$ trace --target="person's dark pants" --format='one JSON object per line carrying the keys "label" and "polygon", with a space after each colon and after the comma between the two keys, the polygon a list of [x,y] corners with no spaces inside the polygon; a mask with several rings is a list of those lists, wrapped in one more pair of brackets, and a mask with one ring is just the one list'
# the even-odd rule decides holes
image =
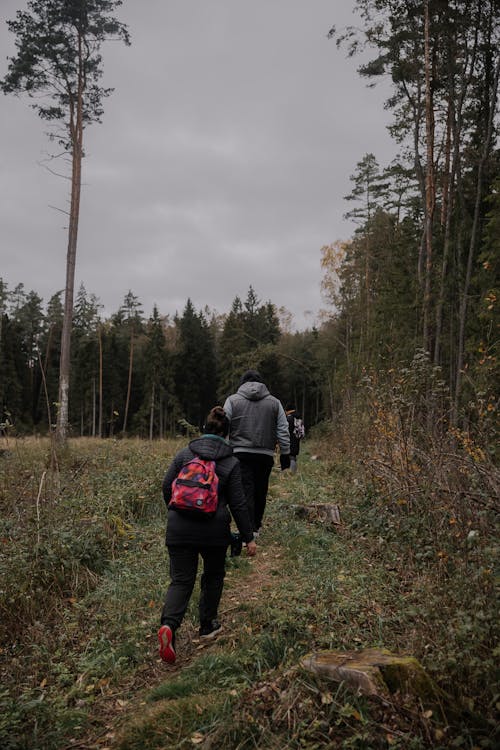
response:
{"label": "person's dark pants", "polygon": [[174,631],[178,629],[183,619],[191,597],[197,575],[199,554],[203,560],[203,572],[200,583],[199,615],[200,625],[208,624],[217,617],[218,609],[223,589],[227,546],[206,546],[168,545],[171,581],[166,596],[161,616],[161,625],[169,625]]}
{"label": "person's dark pants", "polygon": [[261,527],[266,505],[270,474],[274,463],[272,456],[262,454],[238,452],[234,454],[238,459],[240,463],[242,481],[254,531],[258,531]]}

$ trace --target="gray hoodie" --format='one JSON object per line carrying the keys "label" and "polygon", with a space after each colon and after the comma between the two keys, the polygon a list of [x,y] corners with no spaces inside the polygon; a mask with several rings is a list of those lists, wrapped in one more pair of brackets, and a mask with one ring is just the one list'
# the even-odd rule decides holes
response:
{"label": "gray hoodie", "polygon": [[290,454],[290,441],[288,424],[284,410],[279,400],[270,394],[265,384],[254,381],[249,381],[240,386],[236,393],[228,397],[223,407],[231,423],[229,439],[235,453],[242,452],[258,453],[273,456],[277,442],[279,445],[281,454]]}

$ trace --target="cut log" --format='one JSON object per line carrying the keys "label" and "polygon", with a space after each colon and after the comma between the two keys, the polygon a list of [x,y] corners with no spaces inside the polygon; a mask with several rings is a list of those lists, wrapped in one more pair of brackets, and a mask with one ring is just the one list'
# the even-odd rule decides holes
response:
{"label": "cut log", "polygon": [[368,649],[361,651],[320,651],[308,655],[301,661],[301,666],[310,671],[337,682],[343,682],[354,690],[362,694],[386,699],[396,692],[404,696],[413,696],[424,706],[431,709],[436,716],[446,722],[451,714],[457,712],[451,706],[451,698],[435,684],[415,657],[394,654],[384,649]]}

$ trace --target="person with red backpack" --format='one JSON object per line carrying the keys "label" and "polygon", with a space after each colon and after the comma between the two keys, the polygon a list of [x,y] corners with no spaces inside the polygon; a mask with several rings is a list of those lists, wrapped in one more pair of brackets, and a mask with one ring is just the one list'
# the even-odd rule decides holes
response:
{"label": "person with red backpack", "polygon": [[233,517],[249,557],[256,554],[253,530],[242,485],[239,461],[233,455],[233,450],[225,438],[229,432],[229,420],[221,406],[216,406],[210,412],[205,423],[205,434],[191,442],[175,456],[164,477],[162,485],[163,495],[168,511],[166,537],[170,566],[170,581],[161,615],[161,623],[158,633],[160,655],[163,661],[173,664],[176,660],[175,635],[183,620],[195,584],[200,556],[204,562],[200,585],[199,612],[199,637],[204,640],[216,637],[222,628],[217,616],[224,583],[226,551],[231,542],[230,524]]}

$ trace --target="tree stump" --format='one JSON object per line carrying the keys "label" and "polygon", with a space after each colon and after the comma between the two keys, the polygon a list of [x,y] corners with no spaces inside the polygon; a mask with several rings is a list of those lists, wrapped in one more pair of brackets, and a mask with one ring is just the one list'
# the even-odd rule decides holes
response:
{"label": "tree stump", "polygon": [[339,506],[335,504],[319,503],[314,503],[306,506],[300,505],[293,506],[295,513],[299,518],[303,518],[309,521],[318,521],[336,526],[340,526],[341,524]]}
{"label": "tree stump", "polygon": [[413,696],[424,706],[430,709],[446,723],[451,714],[457,714],[456,707],[451,707],[451,698],[429,677],[420,663],[413,657],[394,654],[384,649],[368,649],[360,651],[320,651],[308,655],[301,661],[301,666],[310,671],[337,682],[342,682],[362,694],[386,699],[396,692],[404,696]]}

